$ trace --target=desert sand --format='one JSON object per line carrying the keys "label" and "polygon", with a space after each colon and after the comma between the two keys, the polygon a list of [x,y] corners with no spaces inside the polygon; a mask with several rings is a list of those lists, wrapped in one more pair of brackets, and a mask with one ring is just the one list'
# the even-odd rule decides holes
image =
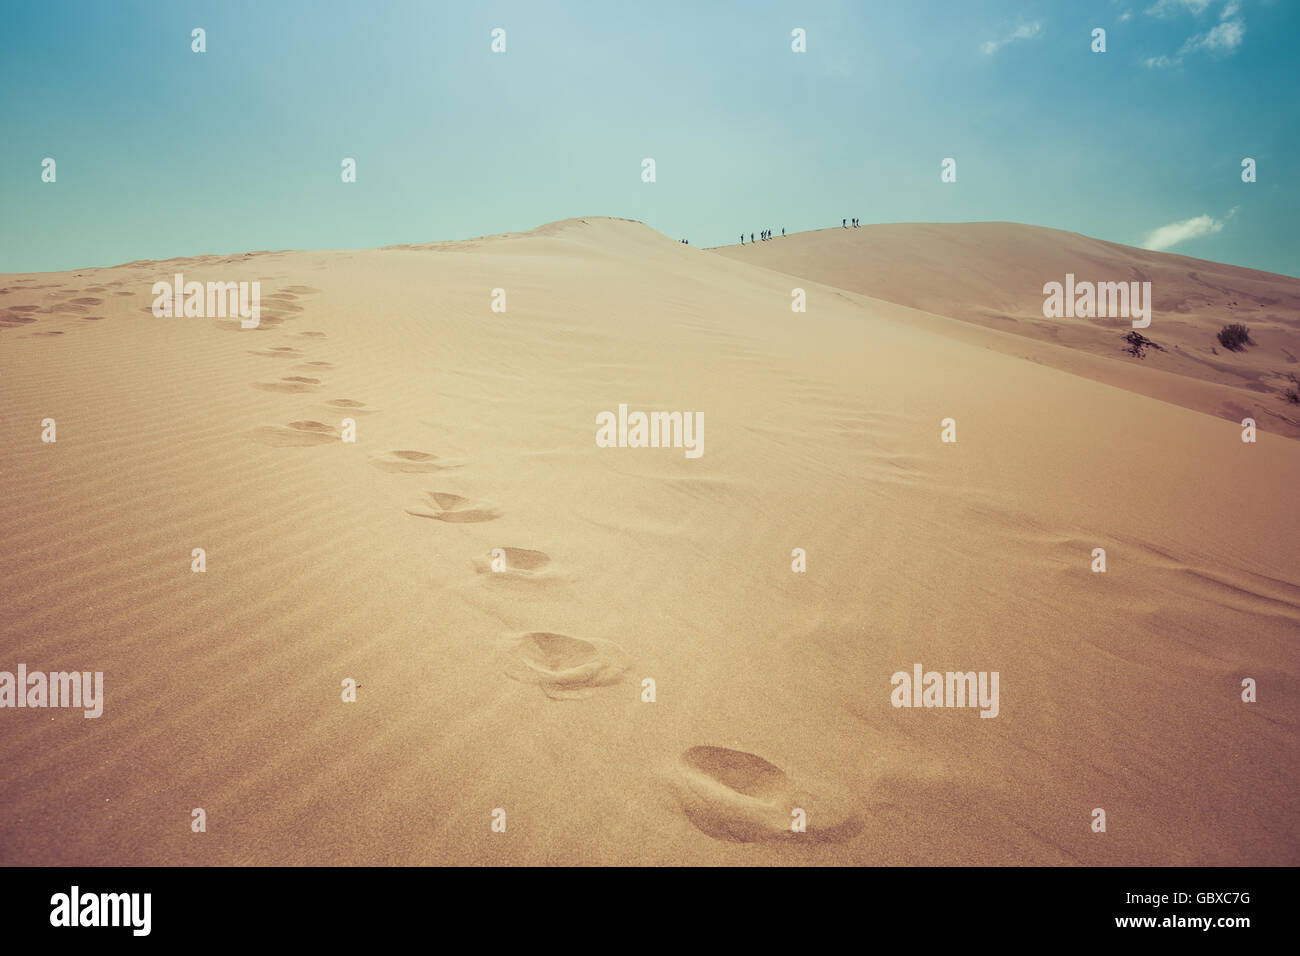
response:
{"label": "desert sand", "polygon": [[[919,225],[813,232],[742,249],[698,250],[626,220],[587,218],[485,239],[363,251],[254,253],[0,278],[0,602],[0,669],[104,671],[104,716],[52,709],[0,709],[0,864],[1298,864],[1297,643],[1300,621],[1300,440],[1277,378],[1300,353],[1300,281],[1028,227]],[[1141,360],[1120,352],[1122,326],[1041,318],[1042,282],[1093,267],[1152,279],[1157,313],[1146,334],[1166,348]],[[261,327],[213,318],[154,318],[150,286],[181,271],[196,279],[262,282]],[[703,412],[706,450],[596,447],[595,418],[617,406]],[[1000,673],[1000,710],[894,708],[891,674],[925,669]],[[1214,331],[1240,319],[1258,342],[1244,354],[1212,354]],[[1254,411],[1258,442],[1242,443],[1240,419]],[[790,832],[792,807],[807,811],[807,833]],[[791,313],[793,287],[806,289],[807,313]],[[1258,702],[1242,702],[1242,679],[1258,681]],[[1091,572],[1093,548],[1106,549],[1107,572]],[[57,442],[40,441],[44,418],[57,420]],[[205,809],[207,832],[191,832],[192,809]],[[207,571],[191,571],[192,549],[206,549]],[[490,310],[495,288],[507,290],[507,312]],[[957,442],[941,442],[943,419],[955,419]],[[792,572],[794,548],[806,549],[807,572]],[[1106,810],[1107,832],[1092,832],[1093,809]],[[505,549],[509,571],[490,569],[495,548]],[[356,443],[341,441],[344,418],[356,421]]]}

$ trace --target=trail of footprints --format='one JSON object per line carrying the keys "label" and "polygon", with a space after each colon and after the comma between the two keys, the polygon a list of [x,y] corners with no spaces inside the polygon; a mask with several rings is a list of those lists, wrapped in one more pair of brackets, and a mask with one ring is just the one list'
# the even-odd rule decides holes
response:
{"label": "trail of footprints", "polygon": [[[309,359],[304,347],[279,345],[248,349],[250,355],[280,360],[292,360],[298,362],[289,371],[302,374],[286,374],[274,379],[251,383],[252,387],[264,391],[283,393],[313,393],[322,391],[326,382],[319,375],[337,368],[333,362]],[[257,428],[250,435],[256,442],[274,447],[303,447],[330,444],[341,440],[340,426],[305,418],[282,425],[270,425]],[[320,290],[308,286],[294,285],[269,295],[265,299],[271,310],[264,308],[257,329],[275,328],[284,322],[287,315],[303,313],[303,307],[296,302],[299,296],[317,294]],[[324,402],[331,410],[342,409],[350,415],[371,414],[379,410],[370,407],[364,402],[347,398],[334,398]],[[310,330],[296,333],[299,337],[313,339],[326,338],[325,332]],[[216,325],[221,328],[239,330],[239,321],[217,320]]]}
{"label": "trail of footprints", "polygon": [[[79,289],[68,288],[60,283],[35,284],[33,279],[18,279],[12,286],[0,288],[0,329],[19,328],[39,322],[42,316],[67,316],[89,321],[103,320],[103,315],[89,314],[93,308],[105,304],[104,295],[132,296],[136,293],[116,288],[125,284],[125,280],[115,281],[101,285],[92,285]],[[36,303],[15,301],[14,297],[26,293],[31,293],[50,301],[44,306]],[[51,337],[65,334],[65,329],[38,329],[31,332],[32,336]]]}
{"label": "trail of footprints", "polygon": [[[710,838],[732,842],[837,842],[860,831],[859,819],[844,809],[849,801],[792,779],[785,771],[753,753],[716,746],[694,746],[683,752],[668,773],[667,783],[687,820]],[[511,637],[500,653],[505,676],[537,688],[550,700],[579,700],[625,682],[629,664],[627,654],[618,643],[546,631],[535,631]],[[412,517],[452,524],[479,524],[498,520],[502,514],[494,504],[442,490],[427,490],[405,510]],[[500,546],[473,563],[474,570],[492,582],[535,582],[549,578],[552,561],[544,551]],[[253,384],[261,390],[288,393],[319,392],[325,384],[320,375],[336,368],[332,362],[309,360],[304,346],[272,346],[249,351],[265,358],[297,361],[292,374]],[[301,447],[339,442],[340,427],[315,420],[302,420],[255,430],[253,439],[274,447]],[[422,450],[398,449],[377,454],[369,460],[373,468],[396,475],[432,475],[461,468],[462,464]],[[324,404],[350,415],[378,412],[357,400],[335,397]],[[303,311],[293,301],[299,294],[317,291],[291,286],[286,292],[267,297],[296,313]],[[794,814],[805,813],[806,831],[796,832],[791,825]],[[304,338],[324,338],[324,332],[298,332]]]}
{"label": "trail of footprints", "polygon": [[[776,766],[753,753],[714,746],[694,746],[682,753],[667,776],[669,786],[689,823],[714,839],[745,843],[768,841],[829,842],[848,838],[860,830],[858,819],[841,809],[848,801],[811,792]],[[502,651],[502,668],[508,677],[539,689],[549,699],[563,701],[582,699],[624,682],[629,665],[625,650],[615,642],[580,638],[548,631],[536,631],[512,637]],[[39,315],[74,316],[89,322],[105,318],[90,311],[105,302],[103,295],[126,297],[136,293],[115,288],[126,283],[114,282],[73,290],[55,284],[33,285],[31,280],[19,280],[14,287],[0,288],[0,330],[37,324]],[[285,375],[252,384],[259,390],[289,394],[321,392],[325,385],[322,375],[337,368],[332,362],[309,359],[305,341],[300,345],[250,348],[251,355],[295,363]],[[473,563],[474,570],[495,583],[543,582],[550,574],[551,557],[543,551],[514,547],[500,547]],[[502,515],[494,505],[442,490],[428,490],[406,510],[409,516],[450,524],[478,524],[498,520]],[[316,420],[300,420],[253,430],[251,438],[270,447],[304,447],[337,443],[341,438],[339,426]],[[422,450],[397,449],[374,456],[370,462],[375,469],[399,475],[430,475],[459,468],[461,464]],[[297,299],[320,291],[306,286],[290,286],[266,297],[258,331],[274,329],[304,310]],[[352,398],[331,398],[323,404],[348,416],[373,414],[379,410]],[[50,305],[5,302],[13,295],[52,288]],[[791,829],[792,812],[807,813],[807,832],[797,833]],[[239,320],[215,320],[218,328],[240,330]],[[322,331],[303,331],[296,334],[306,340],[326,338]],[[59,336],[64,330],[34,330],[32,335]]]}

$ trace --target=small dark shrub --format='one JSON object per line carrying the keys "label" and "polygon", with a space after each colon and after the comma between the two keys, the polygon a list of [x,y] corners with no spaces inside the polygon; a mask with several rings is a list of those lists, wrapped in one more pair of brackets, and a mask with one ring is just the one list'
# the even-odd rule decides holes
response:
{"label": "small dark shrub", "polygon": [[1145,358],[1146,350],[1152,348],[1163,352],[1162,347],[1135,330],[1130,330],[1124,337],[1127,344],[1125,351],[1139,358]]}
{"label": "small dark shrub", "polygon": [[1250,339],[1249,330],[1246,326],[1240,323],[1234,323],[1226,326],[1217,333],[1219,343],[1231,351],[1241,351],[1247,343],[1253,346],[1254,342]]}

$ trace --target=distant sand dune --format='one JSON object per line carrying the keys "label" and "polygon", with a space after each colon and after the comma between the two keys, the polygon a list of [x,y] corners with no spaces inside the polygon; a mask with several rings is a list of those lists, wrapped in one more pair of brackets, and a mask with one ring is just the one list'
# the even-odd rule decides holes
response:
{"label": "distant sand dune", "polygon": [[[1285,376],[1300,350],[1300,279],[1166,253],[1153,252],[1052,229],[1010,222],[938,224],[906,223],[822,230],[755,244],[719,248],[718,254],[859,294],[893,302],[990,330],[985,334],[915,317],[926,328],[1177,404],[1236,420],[1249,413],[1283,434],[1300,438],[1300,406],[1285,401],[1284,390],[1294,385]],[[1126,319],[1046,319],[1042,313],[1044,283],[1063,280],[1067,272],[1085,281],[1150,281],[1155,308],[1151,326],[1140,331],[1162,347],[1140,360],[1124,352],[1123,334],[1132,327]],[[1250,327],[1257,345],[1240,353],[1228,352],[1214,338],[1223,326],[1238,321]]]}
{"label": "distant sand dune", "polygon": [[[0,709],[0,864],[177,864],[1296,864],[1300,613],[1300,448],[1275,376],[1300,350],[1296,281],[1029,227],[988,224],[823,231],[739,249],[697,250],[627,220],[586,217],[515,234],[372,251],[247,253],[0,279],[0,582],[0,669],[103,670],[105,714]],[[1122,328],[1041,319],[1041,283],[1067,270],[1148,275],[1158,310],[1148,334],[1165,348],[1140,359],[1120,352]],[[174,274],[262,283],[270,325],[246,331],[229,319],[153,318],[149,288]],[[890,675],[918,664],[940,671],[999,671],[1000,712],[893,707]],[[703,412],[706,450],[596,447],[596,414],[619,407]],[[1257,347],[1214,356],[1213,332],[1233,316],[1250,325]],[[1257,417],[1258,442],[1243,444],[1239,419]],[[190,833],[192,808],[207,810],[208,833]],[[791,312],[791,287],[807,289],[808,312]],[[509,812],[507,833],[491,832],[493,808]],[[1241,702],[1243,679],[1258,681],[1258,703]],[[493,289],[508,290],[508,311],[490,311]],[[343,679],[359,683],[357,703],[341,702]],[[40,441],[44,419],[57,420],[57,443]],[[1107,810],[1107,833],[1089,828],[1096,807]],[[1107,572],[1091,572],[1095,548],[1106,549]]]}

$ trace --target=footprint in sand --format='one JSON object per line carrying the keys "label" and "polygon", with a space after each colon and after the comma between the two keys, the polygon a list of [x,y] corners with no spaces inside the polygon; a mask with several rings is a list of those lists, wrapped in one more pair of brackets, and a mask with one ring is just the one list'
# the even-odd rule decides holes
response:
{"label": "footprint in sand", "polygon": [[276,382],[259,382],[253,383],[253,387],[263,390],[279,392],[307,392],[317,390],[322,382],[318,379],[299,376],[288,376]]}
{"label": "footprint in sand", "polygon": [[300,358],[303,354],[301,351],[292,347],[272,347],[264,349],[249,350],[249,354],[265,357],[280,358]]}
{"label": "footprint in sand", "polygon": [[21,325],[34,323],[38,319],[22,313],[12,312],[7,313],[0,313],[0,327],[7,328],[17,327]]}
{"label": "footprint in sand", "polygon": [[38,331],[31,334],[37,336],[49,337],[50,336],[59,336],[64,334],[64,332],[59,330],[52,330],[48,331]]}
{"label": "footprint in sand", "polygon": [[120,297],[127,297],[134,296],[135,293],[127,291],[116,291],[111,294]]}
{"label": "footprint in sand", "polygon": [[297,333],[300,335],[306,337],[326,337],[326,333],[318,331],[304,331]]}
{"label": "footprint in sand", "polygon": [[397,450],[388,452],[370,460],[373,466],[384,471],[404,473],[428,473],[458,467],[458,465],[446,463],[433,454],[414,450]]}
{"label": "footprint in sand", "polygon": [[[812,842],[838,842],[860,831],[858,819],[844,809],[849,805],[842,795],[828,797],[824,790],[813,792],[798,785],[780,768],[752,753],[715,746],[695,746],[684,752],[674,772],[671,786],[689,822],[714,839],[746,843],[773,840]],[[806,832],[792,831],[796,808],[805,811]]]}
{"label": "footprint in sand", "polygon": [[316,421],[296,421],[284,426],[265,426],[255,430],[250,434],[254,441],[273,447],[300,447],[325,444],[340,441],[340,432],[332,426]]}
{"label": "footprint in sand", "polygon": [[84,320],[93,321],[97,321],[104,320],[106,317],[99,315],[84,315],[80,317]]}
{"label": "footprint in sand", "polygon": [[564,700],[588,697],[598,688],[620,683],[627,668],[626,656],[622,648],[612,642],[580,639],[552,632],[532,632],[513,642],[507,654],[506,674],[519,682],[538,685],[549,698]]}
{"label": "footprint in sand", "polygon": [[314,369],[321,370],[332,370],[336,367],[332,363],[325,361],[313,361],[304,363],[299,367],[303,369],[310,370]]}
{"label": "footprint in sand", "polygon": [[279,298],[272,295],[265,300],[272,307],[273,313],[280,312],[298,314],[303,312],[304,308],[298,305],[290,298]]}
{"label": "footprint in sand", "polygon": [[487,559],[475,559],[474,566],[477,573],[490,575],[494,579],[531,578],[542,576],[551,559],[545,552],[521,548],[503,547],[495,550],[500,554],[490,554]]}
{"label": "footprint in sand", "polygon": [[318,294],[321,290],[313,287],[301,285],[293,285],[285,288],[285,291],[299,295],[314,294]]}
{"label": "footprint in sand", "polygon": [[40,305],[18,305],[8,306],[9,311],[13,312],[24,313],[36,312],[40,311]]}
{"label": "footprint in sand", "polygon": [[81,297],[70,300],[75,304],[87,306],[94,306],[102,304],[104,300],[96,297]]}
{"label": "footprint in sand", "polygon": [[338,408],[347,410],[353,414],[359,414],[366,415],[376,413],[378,409],[370,407],[364,402],[348,399],[329,399],[326,404],[334,408]]}
{"label": "footprint in sand", "polygon": [[479,505],[461,496],[449,493],[429,492],[425,494],[428,501],[407,509],[407,513],[414,516],[433,519],[451,523],[476,523],[494,520],[501,516],[495,508]]}

